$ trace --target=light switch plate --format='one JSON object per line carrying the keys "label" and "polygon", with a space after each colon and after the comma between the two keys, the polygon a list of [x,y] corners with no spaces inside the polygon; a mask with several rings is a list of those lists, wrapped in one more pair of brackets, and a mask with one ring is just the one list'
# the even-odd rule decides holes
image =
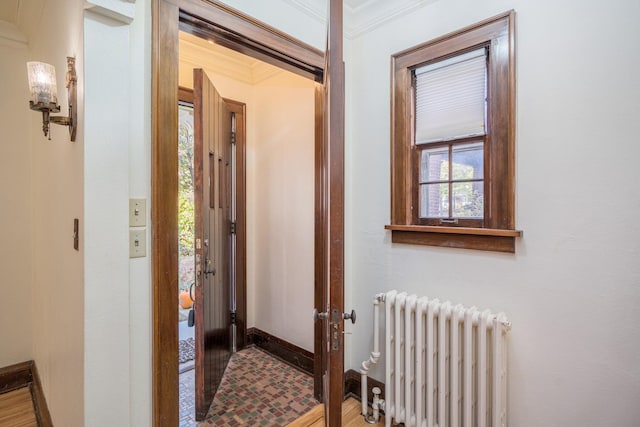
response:
{"label": "light switch plate", "polygon": [[146,228],[142,228],[140,229],[134,229],[130,230],[130,258],[146,257]]}
{"label": "light switch plate", "polygon": [[137,227],[146,226],[146,199],[130,199],[129,208],[129,227]]}

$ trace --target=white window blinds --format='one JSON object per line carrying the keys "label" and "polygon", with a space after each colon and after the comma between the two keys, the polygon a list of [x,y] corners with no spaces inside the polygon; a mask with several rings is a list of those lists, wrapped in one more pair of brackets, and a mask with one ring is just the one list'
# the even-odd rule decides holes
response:
{"label": "white window blinds", "polygon": [[471,136],[485,135],[486,82],[487,78],[486,52],[483,48],[415,69],[416,85],[415,91],[416,97],[415,144],[422,144]]}

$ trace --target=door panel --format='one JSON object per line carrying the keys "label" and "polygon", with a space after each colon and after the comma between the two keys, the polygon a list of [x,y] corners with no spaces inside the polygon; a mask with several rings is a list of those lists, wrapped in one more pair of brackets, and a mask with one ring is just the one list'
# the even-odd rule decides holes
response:
{"label": "door panel", "polygon": [[327,43],[324,80],[325,97],[324,101],[325,133],[328,164],[328,261],[329,268],[328,281],[328,308],[327,312],[328,332],[324,334],[325,339],[324,348],[326,352],[324,360],[326,373],[325,381],[329,390],[325,389],[325,424],[332,427],[342,426],[341,412],[344,393],[344,323],[343,319],[344,303],[344,73],[343,50],[343,0],[329,0]]}
{"label": "door panel", "polygon": [[[314,292],[314,306],[318,312],[327,311],[327,297],[328,275],[327,252],[326,246],[328,242],[327,237],[328,226],[327,219],[327,171],[325,166],[327,162],[327,153],[324,126],[324,103],[325,95],[323,85],[317,84],[315,90],[315,169],[315,187],[314,264],[315,275]],[[324,337],[326,333],[326,321],[316,321],[314,325],[314,396],[317,400],[322,401],[326,387],[323,383],[323,378],[326,372],[325,351],[327,341]]]}
{"label": "door panel", "polygon": [[194,71],[194,127],[195,131],[194,150],[194,206],[196,246],[195,253],[196,286],[195,299],[195,403],[197,420],[203,420],[219,385],[231,353],[230,326],[230,253],[231,241],[230,224],[231,220],[230,193],[231,116],[222,98],[201,68]]}

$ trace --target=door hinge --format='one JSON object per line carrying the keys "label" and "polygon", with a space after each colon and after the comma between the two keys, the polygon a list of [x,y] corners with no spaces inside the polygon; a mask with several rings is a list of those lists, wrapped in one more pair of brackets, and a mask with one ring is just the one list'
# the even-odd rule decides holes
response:
{"label": "door hinge", "polygon": [[236,234],[236,222],[231,222],[230,230],[231,234]]}
{"label": "door hinge", "polygon": [[234,130],[231,134],[231,143],[234,144],[236,143],[236,133]]}
{"label": "door hinge", "polygon": [[230,321],[232,325],[236,324],[236,314],[235,312],[231,312],[230,315]]}

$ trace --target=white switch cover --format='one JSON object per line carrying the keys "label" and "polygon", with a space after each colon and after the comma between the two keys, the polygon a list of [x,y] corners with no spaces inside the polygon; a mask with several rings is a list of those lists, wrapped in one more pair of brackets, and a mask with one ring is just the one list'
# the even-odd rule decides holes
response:
{"label": "white switch cover", "polygon": [[134,229],[130,230],[130,258],[146,257],[146,228],[142,228],[140,229]]}
{"label": "white switch cover", "polygon": [[129,227],[137,227],[146,226],[146,199],[130,199],[129,210]]}

